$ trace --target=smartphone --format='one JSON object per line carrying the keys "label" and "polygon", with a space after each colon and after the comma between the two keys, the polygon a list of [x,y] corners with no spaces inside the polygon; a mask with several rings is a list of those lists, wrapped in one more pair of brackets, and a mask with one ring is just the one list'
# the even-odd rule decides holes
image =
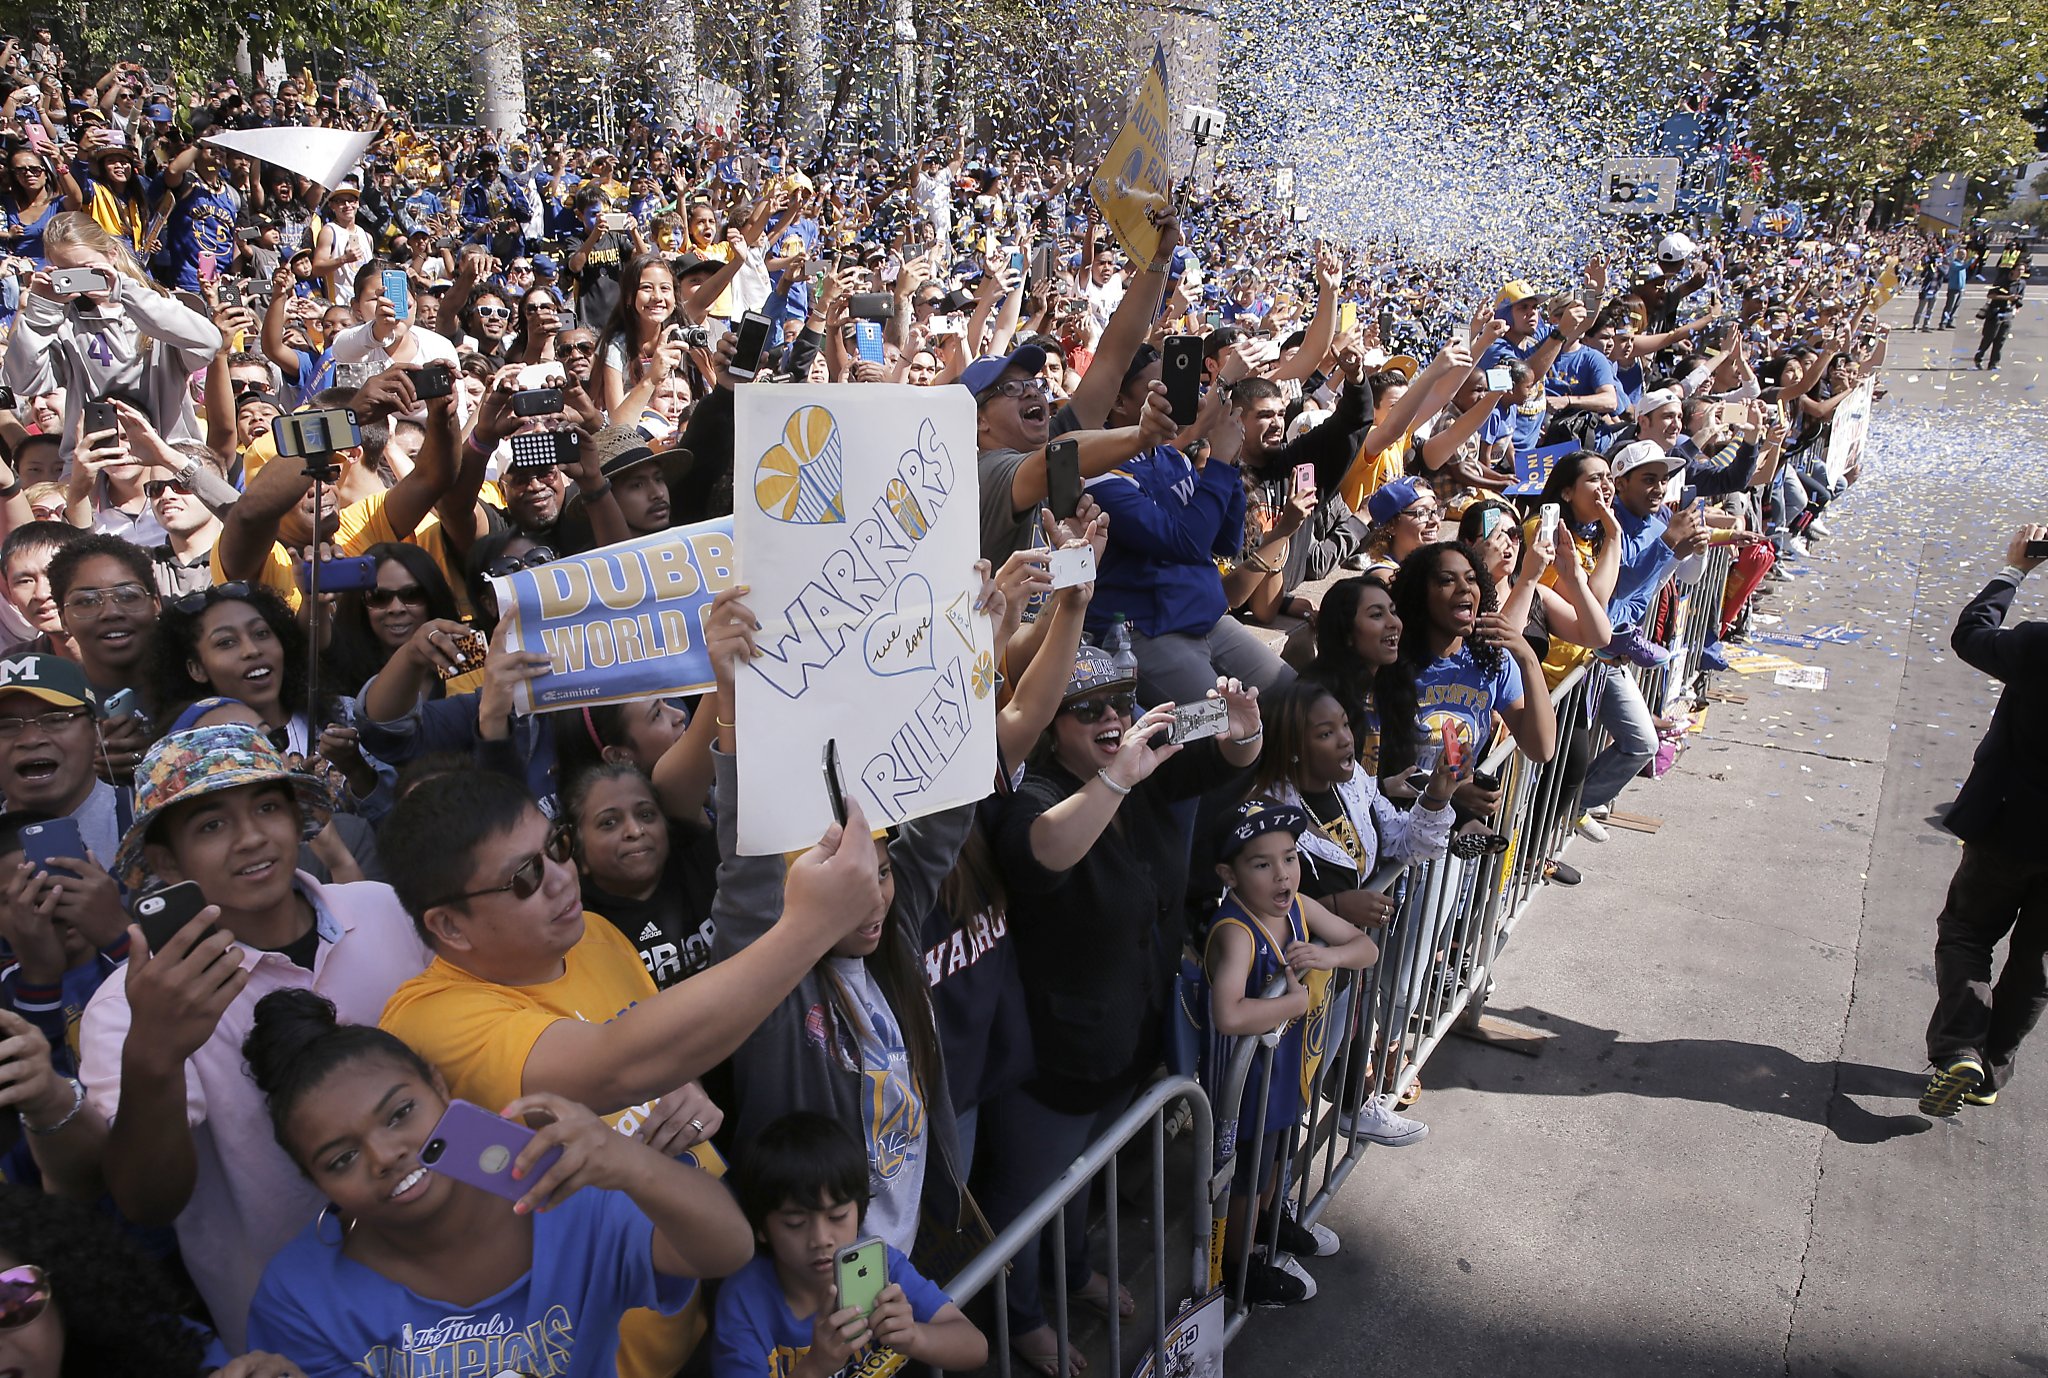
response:
{"label": "smartphone", "polygon": [[84,267],[52,270],[49,277],[51,290],[62,297],[112,289],[112,280],[107,271],[99,268]]}
{"label": "smartphone", "polygon": [[1560,504],[1548,503],[1539,507],[1539,533],[1542,540],[1550,540],[1554,538],[1561,516]]}
{"label": "smartphone", "polygon": [[1511,392],[1513,385],[1512,375],[1509,369],[1502,367],[1485,369],[1485,387],[1490,392]]}
{"label": "smartphone", "polygon": [[436,363],[406,370],[407,376],[411,379],[416,398],[421,401],[452,396],[453,372],[447,363]]}
{"label": "smartphone", "polygon": [[85,404],[83,418],[83,433],[87,436],[110,431],[118,432],[120,428],[119,415],[111,402],[101,401],[89,401]]}
{"label": "smartphone", "polygon": [[481,631],[472,629],[455,638],[449,649],[458,659],[458,664],[451,668],[443,667],[437,668],[438,677],[445,681],[481,668],[488,657],[489,647],[488,639]]}
{"label": "smartphone", "polygon": [[827,740],[823,756],[823,770],[828,797],[835,820],[843,827],[847,824],[848,814],[844,784],[840,769],[836,738]]}
{"label": "smartphone", "polygon": [[221,282],[218,293],[219,302],[223,307],[238,308],[244,305],[243,287],[240,281],[235,279],[226,279]]}
{"label": "smartphone", "polygon": [[361,431],[354,409],[343,407],[317,411],[296,412],[276,417],[272,423],[277,452],[282,458],[332,454],[335,450],[360,447]]}
{"label": "smartphone", "polygon": [[1464,748],[1454,722],[1446,719],[1442,725],[1441,734],[1443,760],[1454,773],[1462,767]]}
{"label": "smartphone", "polygon": [[1311,493],[1317,489],[1315,467],[1313,463],[1305,463],[1295,466],[1293,473],[1293,490],[1296,494]]}
{"label": "smartphone", "polygon": [[1030,273],[1032,279],[1042,282],[1050,282],[1059,275],[1059,254],[1057,244],[1043,243],[1033,249]]}
{"label": "smartphone", "polygon": [[514,416],[528,417],[561,413],[565,404],[561,387],[550,386],[522,390],[512,393],[510,400],[510,408]]}
{"label": "smartphone", "polygon": [[85,859],[86,850],[79,824],[75,818],[61,817],[42,823],[25,825],[18,831],[25,857],[43,874],[67,876],[78,880],[78,873],[69,868],[50,865],[51,859],[58,857]]}
{"label": "smartphone", "polygon": [[887,360],[882,323],[876,320],[855,320],[854,327],[857,356],[863,361],[878,364],[886,364]]}
{"label": "smartphone", "polygon": [[408,275],[404,269],[385,269],[380,276],[384,297],[391,302],[395,311],[400,319],[410,319],[410,284]]}
{"label": "smartphone", "polygon": [[108,721],[125,716],[134,711],[137,701],[137,696],[132,688],[123,688],[99,701],[95,716],[101,721]]}
{"label": "smartphone", "polygon": [[[378,559],[373,556],[326,558],[320,562],[320,590],[323,594],[366,591],[376,586]],[[297,586],[303,591],[309,590],[311,566],[302,561],[296,567]]]}
{"label": "smartphone", "polygon": [[1167,740],[1168,744],[1183,744],[1221,735],[1227,729],[1229,712],[1227,704],[1221,698],[1206,698],[1175,707]]}
{"label": "smartphone", "polygon": [[894,317],[894,295],[886,292],[854,293],[848,297],[850,316],[856,320],[883,321]]}
{"label": "smartphone", "polygon": [[1210,310],[1205,315],[1205,328],[1212,332],[1221,328],[1222,324],[1222,313],[1218,310]]}
{"label": "smartphone", "polygon": [[872,1313],[888,1283],[887,1268],[887,1246],[883,1240],[868,1238],[840,1251],[835,1260],[835,1279],[837,1287],[837,1304],[840,1309],[855,1308],[864,1316]]}
{"label": "smartphone", "polygon": [[1048,566],[1052,589],[1056,591],[1071,586],[1091,582],[1096,578],[1096,563],[1092,545],[1079,545],[1051,550]]}
{"label": "smartphone", "polygon": [[1047,446],[1047,481],[1048,505],[1055,520],[1065,520],[1076,515],[1083,487],[1080,471],[1078,439],[1062,437]]}
{"label": "smartphone", "polygon": [[1394,314],[1389,310],[1382,309],[1378,314],[1377,325],[1380,347],[1384,349],[1390,348],[1395,328]]}
{"label": "smartphone", "polygon": [[1501,787],[1502,782],[1497,774],[1481,770],[1475,770],[1471,782],[1486,791],[1498,791]]}
{"label": "smartphone", "polygon": [[1348,301],[1340,304],[1337,329],[1341,333],[1347,333],[1356,329],[1358,321],[1358,308],[1357,303]]}
{"label": "smartphone", "polygon": [[421,1165],[433,1172],[514,1202],[523,1197],[562,1155],[559,1147],[544,1155],[520,1180],[510,1176],[516,1159],[537,1133],[523,1124],[495,1114],[468,1101],[451,1100],[419,1152]]}
{"label": "smartphone", "polygon": [[633,218],[630,214],[612,212],[601,215],[601,223],[607,231],[619,233],[627,232],[633,224]]}
{"label": "smartphone", "polygon": [[2026,543],[2025,550],[2025,557],[2031,559],[2048,559],[2048,540],[2031,540]]}
{"label": "smartphone", "polygon": [[751,311],[744,314],[739,325],[735,354],[727,370],[732,376],[750,381],[756,376],[767,341],[770,324],[768,318],[758,312]]}
{"label": "smartphone", "polygon": [[[205,908],[208,902],[198,884],[192,881],[185,881],[140,896],[134,902],[133,913],[151,953],[158,952]],[[217,931],[218,925],[208,925],[207,934]]]}
{"label": "smartphone", "polygon": [[1025,259],[1021,250],[1013,247],[1010,254],[1009,264],[1011,272],[1021,277],[1025,272]]}
{"label": "smartphone", "polygon": [[1697,485],[1686,485],[1681,491],[1678,505],[1680,510],[1692,508],[1700,501]]}
{"label": "smartphone", "polygon": [[522,467],[533,467],[545,465],[566,466],[577,464],[582,457],[583,435],[579,430],[546,430],[518,433],[509,438],[512,464]]}
{"label": "smartphone", "polygon": [[1172,335],[1164,340],[1161,357],[1161,376],[1166,388],[1172,419],[1183,428],[1195,424],[1200,409],[1203,363],[1202,338],[1190,335]]}

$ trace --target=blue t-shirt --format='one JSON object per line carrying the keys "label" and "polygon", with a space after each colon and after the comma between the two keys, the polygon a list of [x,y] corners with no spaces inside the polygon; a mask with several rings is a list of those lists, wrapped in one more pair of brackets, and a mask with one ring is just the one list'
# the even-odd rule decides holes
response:
{"label": "blue t-shirt", "polygon": [[1498,670],[1490,674],[1477,663],[1468,644],[1461,644],[1455,653],[1439,657],[1417,675],[1418,725],[1431,740],[1440,740],[1443,724],[1451,722],[1465,751],[1485,750],[1492,733],[1493,712],[1521,701],[1525,689],[1517,662],[1503,650]]}
{"label": "blue t-shirt", "polygon": [[[790,1309],[771,1254],[761,1251],[745,1267],[720,1285],[713,1331],[712,1378],[785,1378],[809,1349],[813,1332],[813,1316],[797,1317]],[[902,1253],[890,1246],[887,1250],[889,1281],[902,1287],[917,1323],[927,1323],[952,1301],[942,1289],[919,1274]]]}
{"label": "blue t-shirt", "polygon": [[1546,381],[1547,390],[1561,395],[1576,397],[1587,396],[1609,387],[1616,387],[1619,399],[1618,370],[1602,351],[1583,344],[1559,355],[1553,364]]}
{"label": "blue t-shirt", "polygon": [[1478,367],[1484,368],[1502,367],[1515,360],[1526,362],[1541,344],[1555,331],[1555,327],[1547,323],[1539,323],[1533,335],[1527,340],[1518,344],[1505,337],[1496,340],[1483,354]]}
{"label": "blue t-shirt", "polygon": [[205,277],[209,279],[228,266],[233,254],[235,233],[242,201],[233,187],[223,183],[218,190],[209,189],[196,175],[189,176],[180,190],[165,228],[160,262],[175,267],[177,288],[199,291],[202,279],[202,254],[210,260]]}
{"label": "blue t-shirt", "polygon": [[656,1273],[651,1257],[653,1222],[622,1192],[585,1188],[533,1220],[532,1265],[510,1288],[475,1305],[458,1306],[425,1298],[348,1258],[311,1224],[271,1260],[253,1299],[248,1331],[250,1348],[282,1354],[314,1378],[408,1378],[429,1374],[497,1374],[508,1371],[568,1378],[607,1378],[616,1372],[619,1321],[628,1309],[650,1308],[673,1315],[695,1292],[693,1280]]}

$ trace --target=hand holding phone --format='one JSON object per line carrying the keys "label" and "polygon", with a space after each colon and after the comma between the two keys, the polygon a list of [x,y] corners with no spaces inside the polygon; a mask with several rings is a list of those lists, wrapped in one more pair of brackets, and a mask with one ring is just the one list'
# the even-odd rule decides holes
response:
{"label": "hand holding phone", "polygon": [[1079,440],[1069,437],[1057,440],[1048,445],[1046,454],[1048,507],[1056,520],[1065,521],[1076,515],[1083,487],[1080,471]]}
{"label": "hand holding phone", "polygon": [[515,1202],[525,1197],[563,1155],[560,1147],[550,1150],[516,1180],[511,1173],[518,1156],[539,1132],[462,1099],[451,1100],[421,1149],[420,1164],[430,1171]]}
{"label": "hand holding phone", "polygon": [[18,832],[25,858],[42,874],[80,879],[79,874],[69,868],[53,865],[54,858],[85,859],[86,850],[79,823],[72,817],[58,817],[45,822],[25,825]]}
{"label": "hand holding phone", "polygon": [[838,1308],[857,1310],[863,1317],[872,1314],[883,1290],[888,1286],[886,1244],[880,1239],[866,1238],[839,1252],[834,1260]]}
{"label": "hand holding phone", "polygon": [[1222,735],[1228,726],[1229,706],[1221,697],[1200,699],[1189,703],[1176,705],[1167,740],[1169,745],[1180,745]]}
{"label": "hand holding phone", "polygon": [[835,821],[843,828],[848,820],[845,788],[840,769],[836,738],[827,740],[823,756],[823,770],[828,797]]}
{"label": "hand holding phone", "polygon": [[[195,919],[207,906],[207,901],[197,882],[185,881],[140,896],[134,902],[133,913],[151,953],[160,952],[171,939]],[[218,924],[209,924],[201,940],[218,929]]]}
{"label": "hand holding phone", "polygon": [[1086,544],[1075,546],[1060,547],[1049,552],[1048,570],[1052,590],[1056,591],[1072,586],[1093,582],[1098,575],[1093,546]]}

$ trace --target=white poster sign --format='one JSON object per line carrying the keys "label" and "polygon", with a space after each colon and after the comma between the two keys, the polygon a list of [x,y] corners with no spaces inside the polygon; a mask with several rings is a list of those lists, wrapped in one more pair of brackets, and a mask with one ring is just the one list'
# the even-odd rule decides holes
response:
{"label": "white poster sign", "polygon": [[1672,157],[1631,157],[1609,157],[1602,162],[1598,192],[1598,209],[1605,213],[1626,214],[1668,214],[1674,212],[1681,174],[1680,160]]}
{"label": "white poster sign", "polygon": [[1875,379],[1865,379],[1833,415],[1825,462],[1826,473],[1830,483],[1839,483],[1848,470],[1860,462],[1867,438],[1874,395]]}
{"label": "white poster sign", "polygon": [[878,828],[984,797],[994,778],[995,669],[989,620],[976,612],[979,506],[973,401],[963,389],[880,385],[743,385],[735,399],[735,545],[761,654],[738,674],[739,852],[750,856],[810,847],[833,821],[821,768],[827,741],[835,741],[846,789]]}
{"label": "white poster sign", "polygon": [[308,127],[289,126],[219,132],[206,135],[201,141],[288,169],[331,191],[357,163],[376,136],[375,132]]}

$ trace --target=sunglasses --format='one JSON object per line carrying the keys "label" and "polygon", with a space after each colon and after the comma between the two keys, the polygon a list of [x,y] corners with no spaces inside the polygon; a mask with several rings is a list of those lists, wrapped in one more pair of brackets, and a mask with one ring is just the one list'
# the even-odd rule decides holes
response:
{"label": "sunglasses", "polygon": [[480,305],[475,308],[475,313],[479,319],[509,319],[512,313],[509,308],[501,306]]}
{"label": "sunglasses", "polygon": [[1111,696],[1105,699],[1084,699],[1066,706],[1062,711],[1084,724],[1094,724],[1112,712],[1122,717],[1134,720],[1137,715],[1137,706],[1134,694],[1124,693]]}
{"label": "sunglasses", "polygon": [[532,569],[553,561],[557,557],[550,548],[537,546],[523,556],[513,555],[503,556],[491,562],[486,568],[486,573],[494,577],[506,577],[521,570]]}
{"label": "sunglasses", "polygon": [[541,889],[546,877],[546,861],[567,865],[574,855],[573,831],[566,826],[558,826],[550,835],[541,852],[529,857],[514,870],[509,880],[504,884],[463,893],[438,902],[434,906],[457,903],[494,894],[509,892],[516,901],[528,900]]}
{"label": "sunglasses", "polygon": [[558,353],[576,356],[583,356],[594,355],[596,351],[595,343],[585,342],[573,342],[565,344],[558,344],[557,349]]}
{"label": "sunglasses", "polygon": [[43,1313],[51,1298],[51,1290],[46,1272],[36,1265],[23,1265],[0,1272],[0,1331],[19,1329],[33,1322]]}
{"label": "sunglasses", "polygon": [[193,490],[183,481],[175,479],[147,480],[144,484],[145,499],[154,503],[165,491],[171,491],[188,496]]}
{"label": "sunglasses", "polygon": [[247,599],[251,593],[251,585],[244,581],[230,581],[180,596],[170,602],[170,606],[181,615],[192,616],[201,613],[215,601]]}
{"label": "sunglasses", "polygon": [[366,607],[381,610],[401,601],[413,606],[424,607],[428,601],[423,586],[413,583],[396,588],[379,587],[364,591],[363,600]]}

